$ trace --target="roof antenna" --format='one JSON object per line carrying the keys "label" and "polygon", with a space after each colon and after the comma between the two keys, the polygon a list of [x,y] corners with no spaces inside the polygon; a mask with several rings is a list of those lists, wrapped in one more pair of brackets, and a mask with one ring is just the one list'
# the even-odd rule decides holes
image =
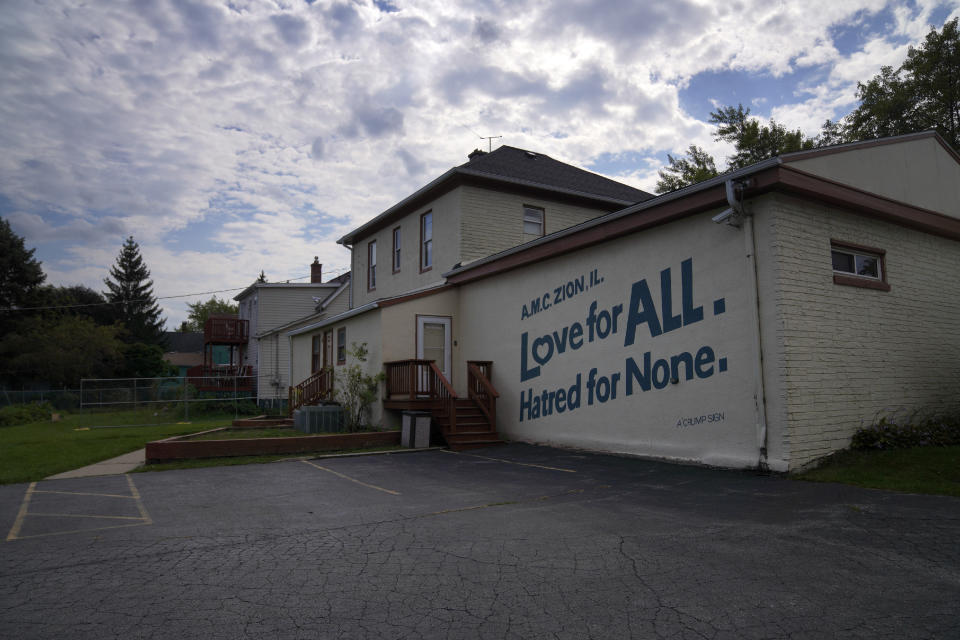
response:
{"label": "roof antenna", "polygon": [[504,136],[482,136],[477,133],[469,127],[465,125],[461,124],[461,125],[479,138],[483,139],[488,141],[488,152],[492,152],[492,140],[501,138]]}

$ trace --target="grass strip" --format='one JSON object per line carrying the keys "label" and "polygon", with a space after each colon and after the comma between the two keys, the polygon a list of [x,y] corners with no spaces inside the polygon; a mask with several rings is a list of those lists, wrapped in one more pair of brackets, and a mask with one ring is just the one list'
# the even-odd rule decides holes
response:
{"label": "grass strip", "polygon": [[[65,415],[60,422],[45,421],[0,428],[0,484],[28,482],[42,479],[54,474],[75,469],[142,448],[150,441],[231,425],[233,417],[217,417],[194,420],[189,422],[161,424],[164,418],[142,410],[106,414],[90,413]],[[141,426],[120,426],[116,425],[145,425]]]}
{"label": "grass strip", "polygon": [[960,496],[960,446],[923,447],[883,450],[845,450],[829,456],[818,467],[795,476],[801,480],[820,482],[833,482],[887,490],[915,493]]}

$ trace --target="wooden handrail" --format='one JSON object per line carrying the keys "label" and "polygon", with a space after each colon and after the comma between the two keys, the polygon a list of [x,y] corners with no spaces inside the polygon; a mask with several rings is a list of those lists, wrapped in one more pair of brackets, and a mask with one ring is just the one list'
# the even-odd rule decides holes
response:
{"label": "wooden handrail", "polygon": [[433,360],[419,359],[408,359],[397,361],[384,362],[386,382],[386,394],[388,398],[403,397],[405,396],[411,400],[426,399],[436,400],[440,396],[440,387],[444,388],[446,396],[457,398],[452,386],[436,365]]}
{"label": "wooden handrail", "polygon": [[488,378],[492,375],[492,362],[486,361],[468,361],[467,365],[468,371],[468,395],[476,403],[487,418],[492,428],[496,429],[496,400],[499,394]]}
{"label": "wooden handrail", "polygon": [[297,385],[288,388],[288,415],[292,416],[294,411],[307,404],[314,404],[321,400],[332,398],[334,377],[332,368],[327,367],[319,370]]}
{"label": "wooden handrail", "polygon": [[456,404],[458,396],[450,383],[433,360],[418,359],[384,362],[386,373],[386,398],[405,397],[413,401],[422,401],[429,404],[436,418],[447,421],[451,432],[456,432]]}

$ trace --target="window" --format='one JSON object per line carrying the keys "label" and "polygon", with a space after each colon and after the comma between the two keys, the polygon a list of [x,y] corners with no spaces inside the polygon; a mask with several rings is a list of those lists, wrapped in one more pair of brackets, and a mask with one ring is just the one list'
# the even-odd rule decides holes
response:
{"label": "window", "polygon": [[544,235],[544,209],[527,205],[523,206],[523,230],[524,234],[540,236]]}
{"label": "window", "polygon": [[885,250],[831,240],[831,258],[835,284],[863,287],[889,291],[891,287],[886,283]]}
{"label": "window", "polygon": [[311,373],[315,373],[320,370],[321,366],[320,364],[321,360],[321,341],[322,337],[319,335],[312,336],[312,350],[311,369]]}
{"label": "window", "polygon": [[376,241],[371,241],[368,245],[368,290],[374,290],[376,287]]}
{"label": "window", "polygon": [[432,268],[432,212],[428,212],[421,215],[420,228],[420,271],[426,271]]}
{"label": "window", "polygon": [[396,227],[393,231],[392,269],[394,273],[401,271],[401,227]]}
{"label": "window", "polygon": [[345,364],[346,360],[346,327],[341,327],[337,329],[337,364]]}

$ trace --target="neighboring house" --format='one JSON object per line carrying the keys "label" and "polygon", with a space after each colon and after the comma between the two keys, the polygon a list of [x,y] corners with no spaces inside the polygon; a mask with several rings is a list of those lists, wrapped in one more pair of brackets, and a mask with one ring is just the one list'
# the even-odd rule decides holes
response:
{"label": "neighboring house", "polygon": [[163,357],[166,362],[178,368],[180,377],[186,376],[189,368],[202,365],[203,361],[204,337],[202,332],[168,332],[164,336],[166,350]]}
{"label": "neighboring house", "polygon": [[[440,195],[431,192],[450,172],[343,239],[353,250],[355,306],[344,314],[291,330],[293,379],[307,377],[315,360],[311,346],[332,336],[335,366],[348,362],[347,345],[365,341],[369,350],[368,371],[387,371],[382,401],[374,406],[373,422],[396,426],[401,409],[429,406],[442,426],[473,401],[490,417],[496,431],[510,439],[728,466],[796,470],[848,444],[854,429],[894,411],[960,410],[960,277],[960,158],[936,133],[923,133],[787,154],[580,223],[486,257],[470,253],[464,219],[494,220],[487,234],[498,236],[503,208],[495,192],[468,215],[465,195],[476,187],[458,183]],[[393,274],[379,246],[397,225],[401,227],[400,275]],[[416,223],[428,212],[451,212],[455,230],[441,233],[438,215],[431,236]],[[510,192],[519,209],[533,196]],[[425,245],[443,240],[453,251]],[[403,238],[412,224],[413,249]]]}
{"label": "neighboring house", "polygon": [[241,365],[252,367],[258,403],[265,407],[279,408],[285,405],[290,384],[289,365],[289,341],[281,331],[296,328],[307,322],[345,311],[349,308],[349,273],[322,283],[322,267],[316,258],[311,266],[311,283],[277,283],[255,282],[233,299],[238,302],[240,319],[249,321],[249,338]]}

